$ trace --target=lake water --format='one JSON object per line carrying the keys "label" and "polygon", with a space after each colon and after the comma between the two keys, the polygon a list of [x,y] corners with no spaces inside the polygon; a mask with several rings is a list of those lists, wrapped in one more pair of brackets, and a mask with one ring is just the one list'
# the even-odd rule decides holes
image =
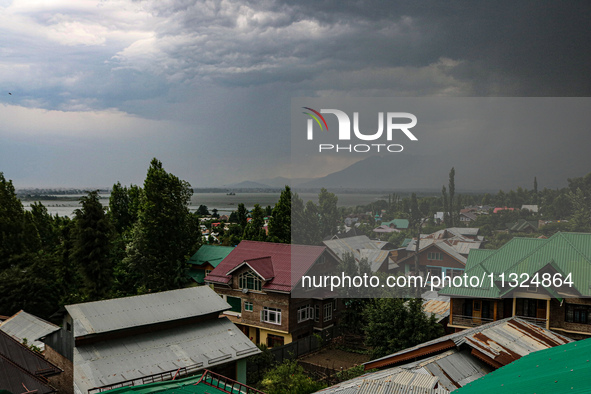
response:
{"label": "lake water", "polygon": [[[275,205],[279,198],[280,193],[262,193],[237,193],[234,195],[228,195],[225,193],[194,193],[191,199],[191,203],[189,207],[190,211],[196,211],[200,204],[207,206],[210,211],[215,208],[219,214],[229,214],[237,209],[239,202],[244,204],[249,211],[258,203],[263,207]],[[73,217],[74,211],[80,207],[79,202],[71,199],[83,197],[81,195],[69,195],[65,196],[57,196],[57,199],[45,200],[39,200],[48,210],[50,214]],[[337,193],[338,199],[338,206],[349,206],[366,205],[381,199],[387,200],[387,196],[383,193],[379,194],[375,194]],[[318,204],[318,194],[314,193],[299,193],[299,195],[306,203],[309,199]],[[102,205],[108,205],[109,199],[109,194],[100,194]],[[31,201],[23,201],[24,209],[30,209]]]}

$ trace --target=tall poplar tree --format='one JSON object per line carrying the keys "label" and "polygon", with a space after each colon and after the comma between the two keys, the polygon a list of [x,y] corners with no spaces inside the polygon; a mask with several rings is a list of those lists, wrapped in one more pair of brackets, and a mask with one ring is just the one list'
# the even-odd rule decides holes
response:
{"label": "tall poplar tree", "polygon": [[282,191],[279,199],[272,211],[272,215],[268,225],[269,231],[269,237],[272,242],[290,243],[291,239],[291,215],[292,193],[289,186],[285,186],[285,189]]}
{"label": "tall poplar tree", "polygon": [[84,281],[84,289],[91,300],[99,299],[108,294],[111,287],[113,276],[113,267],[111,257],[111,243],[114,229],[109,219],[105,214],[105,210],[99,199],[98,191],[93,191],[80,199],[81,207],[75,211],[75,233],[73,249],[73,258],[80,270]]}
{"label": "tall poplar tree", "polygon": [[136,270],[140,277],[140,285],[144,286],[146,291],[155,291],[168,290],[182,287],[186,280],[186,263],[188,256],[196,247],[200,238],[197,234],[196,222],[191,219],[188,207],[193,191],[189,183],[165,171],[160,161],[155,158],[151,161],[144,184],[141,204],[137,220],[132,231],[132,239],[127,249],[127,255],[124,262],[128,264],[130,269]]}

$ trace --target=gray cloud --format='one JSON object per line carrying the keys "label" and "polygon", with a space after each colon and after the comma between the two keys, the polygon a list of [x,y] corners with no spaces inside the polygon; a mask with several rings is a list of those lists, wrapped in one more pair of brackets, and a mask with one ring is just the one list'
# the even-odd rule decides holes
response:
{"label": "gray cloud", "polygon": [[[587,2],[511,1],[483,2],[416,2],[285,0],[268,1],[106,0],[59,0],[49,3],[1,0],[0,11],[0,86],[14,95],[0,94],[0,104],[29,108],[42,125],[45,114],[32,111],[37,108],[64,112],[67,125],[77,112],[99,113],[116,120],[112,112],[134,115],[152,123],[120,126],[120,132],[109,134],[109,142],[97,146],[78,145],[78,149],[90,156],[99,146],[113,167],[125,166],[128,180],[142,181],[147,164],[142,156],[170,157],[172,167],[181,169],[194,184],[228,183],[244,179],[287,174],[286,158],[289,154],[289,105],[291,97],[484,96],[588,96],[591,92],[590,70],[591,54],[586,47],[591,40],[588,21],[591,7]],[[33,137],[15,135],[22,127],[7,129],[17,118],[0,126],[3,143],[22,153],[22,159],[30,161],[42,147]],[[42,155],[66,174],[58,182],[75,184],[88,178],[68,170],[80,157],[57,148]],[[141,141],[146,154],[132,160],[126,152],[137,152],[137,142],[126,139],[134,130],[164,128]],[[0,156],[0,170],[17,179],[22,176],[18,166],[12,165],[8,155]],[[100,184],[118,181],[118,171],[102,174],[100,164],[87,169],[102,176]],[[175,130],[167,130],[162,121],[173,122]],[[74,132],[70,141],[86,140]],[[97,136],[102,132],[90,127]]]}

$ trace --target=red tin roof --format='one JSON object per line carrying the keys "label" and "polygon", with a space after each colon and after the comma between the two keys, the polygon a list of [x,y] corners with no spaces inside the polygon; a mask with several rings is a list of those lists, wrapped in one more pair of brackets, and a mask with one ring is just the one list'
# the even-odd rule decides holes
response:
{"label": "red tin roof", "polygon": [[263,290],[273,290],[290,292],[297,283],[326,249],[324,246],[297,245],[243,240],[204,280],[208,282],[224,284],[230,283],[232,272],[240,266],[246,263],[261,276],[268,279],[262,286]]}

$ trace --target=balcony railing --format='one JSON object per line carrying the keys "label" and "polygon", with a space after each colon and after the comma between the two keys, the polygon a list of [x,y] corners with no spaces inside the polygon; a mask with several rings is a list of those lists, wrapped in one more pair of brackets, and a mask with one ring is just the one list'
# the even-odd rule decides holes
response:
{"label": "balcony railing", "polygon": [[546,328],[547,323],[547,319],[542,319],[538,318],[528,317],[516,315],[515,317],[517,317],[528,322],[529,323],[538,326],[542,328]]}
{"label": "balcony railing", "polygon": [[466,327],[474,327],[482,325],[488,323],[495,321],[490,318],[475,317],[471,316],[459,315],[454,314],[452,317],[452,321],[451,324]]}
{"label": "balcony railing", "polygon": [[[451,324],[454,325],[466,327],[475,327],[495,321],[493,320],[495,319],[470,316],[460,315],[454,315],[452,316],[452,320]],[[543,319],[530,317],[520,316],[516,315],[515,317],[517,317],[528,322],[529,323],[538,326],[542,328],[546,328],[547,319]]]}

